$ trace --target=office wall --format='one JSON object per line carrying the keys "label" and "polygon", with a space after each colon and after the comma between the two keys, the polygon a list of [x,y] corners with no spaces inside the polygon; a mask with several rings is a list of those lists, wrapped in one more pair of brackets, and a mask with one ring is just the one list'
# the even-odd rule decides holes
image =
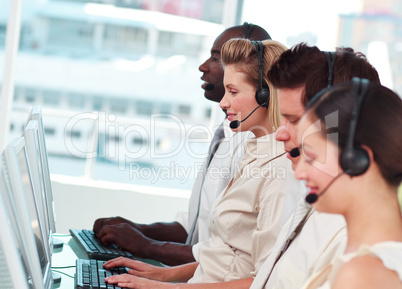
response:
{"label": "office wall", "polygon": [[149,223],[157,221],[174,221],[178,211],[187,211],[188,205],[189,191],[172,190],[154,187],[145,187],[90,180],[82,178],[70,177],[58,175],[51,175],[56,217],[56,229],[57,233],[68,233],[69,228],[82,229],[91,229],[95,220],[100,217],[117,216],[121,216],[140,223]]}

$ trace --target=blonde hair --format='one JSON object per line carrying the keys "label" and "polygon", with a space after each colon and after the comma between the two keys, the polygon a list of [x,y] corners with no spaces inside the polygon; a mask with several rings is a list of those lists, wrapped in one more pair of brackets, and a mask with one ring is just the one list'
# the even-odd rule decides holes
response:
{"label": "blonde hair", "polygon": [[[247,79],[250,84],[258,88],[259,84],[259,62],[257,53],[255,48],[251,41],[247,39],[236,38],[228,40],[222,47],[221,52],[221,58],[223,67],[234,64],[239,71],[243,72],[247,75]],[[269,40],[262,41],[264,46],[263,63],[263,87],[268,84],[270,92],[270,98],[268,110],[270,123],[275,132],[281,123],[281,117],[279,109],[278,93],[269,80],[267,74],[272,65],[287,48],[287,47],[277,41]]]}

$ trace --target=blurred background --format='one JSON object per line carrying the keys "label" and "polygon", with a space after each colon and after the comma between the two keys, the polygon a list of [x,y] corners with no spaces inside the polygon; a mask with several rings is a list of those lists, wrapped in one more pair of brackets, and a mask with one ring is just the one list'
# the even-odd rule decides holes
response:
{"label": "blurred background", "polygon": [[10,140],[20,135],[30,109],[35,105],[42,106],[51,175],[77,177],[127,184],[184,190],[188,194],[197,172],[203,162],[213,130],[224,117],[218,106],[204,98],[198,67],[209,57],[209,51],[213,41],[225,28],[245,21],[263,26],[275,39],[290,47],[300,42],[316,45],[323,50],[333,50],[339,46],[348,46],[365,54],[379,72],[382,83],[402,95],[402,0],[337,0],[289,0],[273,1],[249,0],[22,0],[20,17],[12,12],[11,0],[0,0],[0,86],[8,74],[6,41],[9,22],[17,17],[20,24],[18,46],[12,90],[12,110],[10,123],[1,127],[1,132]]}

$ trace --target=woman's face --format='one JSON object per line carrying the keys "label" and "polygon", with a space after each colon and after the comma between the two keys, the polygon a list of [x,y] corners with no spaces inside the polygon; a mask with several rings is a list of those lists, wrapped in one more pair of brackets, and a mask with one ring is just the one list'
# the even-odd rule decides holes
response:
{"label": "woman's face", "polygon": [[[247,117],[258,105],[255,96],[257,88],[249,83],[247,80],[247,74],[236,69],[236,65],[231,64],[226,66],[224,74],[224,79],[225,93],[223,98],[220,103],[220,107],[225,110],[229,121],[233,121],[237,120],[240,121]],[[258,108],[248,119],[241,123],[239,127],[231,130],[236,132],[243,131],[252,131],[257,138],[272,132],[268,117],[268,110],[265,108]]]}
{"label": "woman's face", "polygon": [[[298,179],[305,180],[309,193],[318,194],[319,198],[313,205],[316,210],[331,213],[341,213],[342,207],[346,200],[347,194],[342,194],[345,192],[349,178],[343,174],[339,164],[339,147],[334,143],[326,139],[321,130],[321,125],[319,121],[312,121],[308,115],[302,118],[299,124],[297,133],[298,145],[301,149],[300,160],[297,165],[295,170],[295,174]],[[320,195],[324,190],[325,194]],[[334,179],[339,176],[337,180]]]}

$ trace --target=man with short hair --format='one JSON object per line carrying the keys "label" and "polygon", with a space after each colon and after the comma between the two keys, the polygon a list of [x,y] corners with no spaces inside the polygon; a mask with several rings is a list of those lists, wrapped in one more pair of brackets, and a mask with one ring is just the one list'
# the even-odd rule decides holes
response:
{"label": "man with short hair", "polygon": [[[334,52],[324,52],[315,47],[311,47],[301,43],[284,52],[272,67],[268,75],[272,85],[279,89],[279,106],[282,117],[282,123],[276,134],[276,140],[283,141],[294,170],[299,159],[297,144],[297,124],[303,115],[306,104],[320,91],[333,84],[347,81],[355,77],[366,78],[371,81],[380,82],[378,74],[374,67],[368,62],[363,54],[354,52],[352,48],[339,48]],[[302,200],[295,212],[281,230],[273,250],[262,266],[250,288],[255,289],[264,288],[287,289],[299,289],[308,278],[321,270],[331,262],[334,257],[342,253],[346,244],[346,224],[342,216],[316,212],[309,204]]]}
{"label": "man with short hair", "polygon": [[[235,170],[243,155],[243,141],[245,137],[242,133],[234,134],[228,127],[229,122],[226,120],[217,130],[210,147],[209,154],[201,171],[198,175],[192,190],[189,206],[188,222],[183,220],[169,223],[155,223],[147,225],[135,223],[120,217],[99,219],[95,221],[94,231],[103,243],[112,243],[132,253],[135,257],[146,258],[156,260],[168,265],[177,265],[196,261],[192,252],[194,244],[207,240],[209,236],[208,224],[209,212],[216,198],[226,186],[234,175]],[[203,74],[201,78],[204,82],[201,87],[205,90],[204,96],[208,99],[215,102],[220,102],[224,94],[223,77],[224,73],[220,58],[220,51],[223,44],[228,40],[234,38],[247,38],[251,40],[261,40],[270,39],[269,35],[262,27],[247,23],[236,26],[227,29],[218,36],[212,46],[209,58],[198,68]]]}

